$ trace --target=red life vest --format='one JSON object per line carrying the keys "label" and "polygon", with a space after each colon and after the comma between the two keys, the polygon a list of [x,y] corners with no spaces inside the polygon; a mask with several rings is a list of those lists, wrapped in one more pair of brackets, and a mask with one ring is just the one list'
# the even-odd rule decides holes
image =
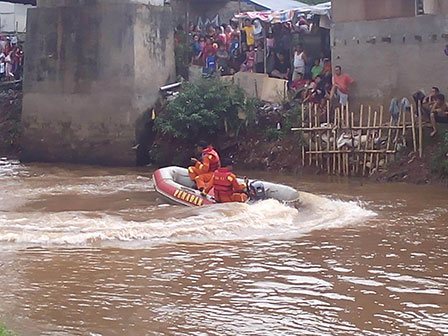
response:
{"label": "red life vest", "polygon": [[234,193],[233,191],[232,180],[234,177],[230,170],[222,168],[219,168],[214,172],[213,185],[215,193],[215,197],[219,200],[221,197],[230,196]]}
{"label": "red life vest", "polygon": [[202,157],[203,158],[207,156],[211,156],[212,158],[209,157],[210,163],[209,173],[210,172],[215,172],[219,167],[220,169],[220,158],[218,154],[214,149],[213,147],[209,146],[203,150]]}

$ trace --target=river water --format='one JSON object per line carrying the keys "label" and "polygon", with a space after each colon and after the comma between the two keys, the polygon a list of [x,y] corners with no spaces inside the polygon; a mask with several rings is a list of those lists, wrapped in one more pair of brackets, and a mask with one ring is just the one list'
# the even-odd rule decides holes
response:
{"label": "river water", "polygon": [[2,158],[0,165],[0,319],[20,335],[257,335],[448,335],[448,190],[441,188],[400,184],[378,185],[363,181],[316,177],[299,178],[285,175],[251,172],[244,174],[287,184],[310,194],[304,194],[302,208],[298,211],[269,200],[254,205],[234,204],[195,209],[163,205],[155,194],[149,169],[120,169],[80,166],[34,164],[25,166]]}

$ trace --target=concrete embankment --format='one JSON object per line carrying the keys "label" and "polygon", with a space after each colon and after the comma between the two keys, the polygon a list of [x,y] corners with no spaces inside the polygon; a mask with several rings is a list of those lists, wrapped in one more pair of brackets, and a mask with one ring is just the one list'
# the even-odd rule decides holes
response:
{"label": "concrete embankment", "polygon": [[174,79],[174,41],[171,8],[161,6],[149,6],[128,0],[119,2],[101,0],[87,4],[83,1],[68,4],[47,1],[28,12],[28,32],[25,53],[25,75],[22,125],[23,135],[21,160],[29,161],[65,162],[108,165],[135,165],[136,153],[132,148],[138,141],[136,131],[144,113],[153,107],[158,97],[159,88]]}

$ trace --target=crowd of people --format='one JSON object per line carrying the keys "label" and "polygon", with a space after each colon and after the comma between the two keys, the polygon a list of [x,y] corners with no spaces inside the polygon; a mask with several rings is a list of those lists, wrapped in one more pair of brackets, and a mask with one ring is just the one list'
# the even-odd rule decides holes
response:
{"label": "crowd of people", "polygon": [[[203,28],[190,24],[188,31],[190,54],[190,63],[203,67],[206,74],[218,73],[225,75],[230,75],[240,71],[247,72],[267,73],[273,77],[291,80],[293,75],[291,69],[294,46],[300,44],[302,34],[309,34],[317,25],[309,21],[305,16],[301,15],[296,23],[279,23],[267,26],[262,24],[259,19],[246,19],[242,22],[234,21],[219,26],[209,25]],[[305,76],[310,75],[314,62],[310,59],[304,59],[305,62],[303,72]],[[178,31],[184,28],[178,27]]]}
{"label": "crowd of people", "polygon": [[190,25],[190,42],[191,54],[190,62],[194,65],[202,66],[205,73],[210,75],[216,73],[223,75],[228,75],[233,74],[239,71],[252,72],[264,72],[264,30],[259,20],[252,21],[246,20],[244,26],[240,29],[237,22],[232,21],[219,27],[211,25],[207,26],[203,32],[199,26]]}
{"label": "crowd of people", "polygon": [[22,75],[23,70],[23,66],[24,54],[22,46],[18,42],[18,38],[15,36],[8,36],[2,35],[0,38],[0,81],[10,81],[20,79]]}
{"label": "crowd of people", "polygon": [[[335,74],[332,73],[332,64],[330,58],[322,51],[318,57],[313,57],[307,54],[300,36],[313,30],[313,23],[308,21],[305,16],[300,16],[296,24],[288,23],[281,23],[265,26],[258,19],[252,20],[246,18],[242,24],[236,21],[231,21],[218,27],[209,25],[203,30],[198,26],[191,24],[188,30],[190,49],[190,64],[202,67],[204,75],[232,75],[238,72],[247,72],[266,73],[271,77],[287,80],[290,89],[296,98],[306,103],[310,102],[315,104],[324,105],[326,100],[336,96],[341,104],[347,104],[349,87],[354,81],[347,74],[343,74],[340,67],[335,67]],[[177,31],[183,31],[183,27],[178,27]]]}

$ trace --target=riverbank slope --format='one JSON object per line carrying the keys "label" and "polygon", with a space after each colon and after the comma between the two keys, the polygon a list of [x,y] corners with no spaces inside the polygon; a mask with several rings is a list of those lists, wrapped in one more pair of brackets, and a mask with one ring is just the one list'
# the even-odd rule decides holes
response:
{"label": "riverbank slope", "polygon": [[[233,157],[238,168],[286,172],[301,174],[326,174],[315,167],[301,167],[300,134],[289,132],[290,120],[282,119],[282,114],[290,115],[294,107],[288,106],[282,107],[283,112],[276,107],[265,107],[269,112],[265,112],[257,123],[257,127],[232,137],[217,138],[216,145],[223,155]],[[424,156],[420,159],[416,153],[405,150],[383,169],[371,175],[368,179],[382,183],[391,182],[404,182],[416,184],[448,185],[448,130],[444,127],[435,138],[425,136]],[[21,83],[3,85],[0,91],[0,156],[15,159],[19,157],[21,149],[20,145],[22,100]],[[192,152],[191,144],[181,141],[174,140],[160,135],[156,136],[155,144],[150,151],[151,163],[155,165],[188,165]]]}

